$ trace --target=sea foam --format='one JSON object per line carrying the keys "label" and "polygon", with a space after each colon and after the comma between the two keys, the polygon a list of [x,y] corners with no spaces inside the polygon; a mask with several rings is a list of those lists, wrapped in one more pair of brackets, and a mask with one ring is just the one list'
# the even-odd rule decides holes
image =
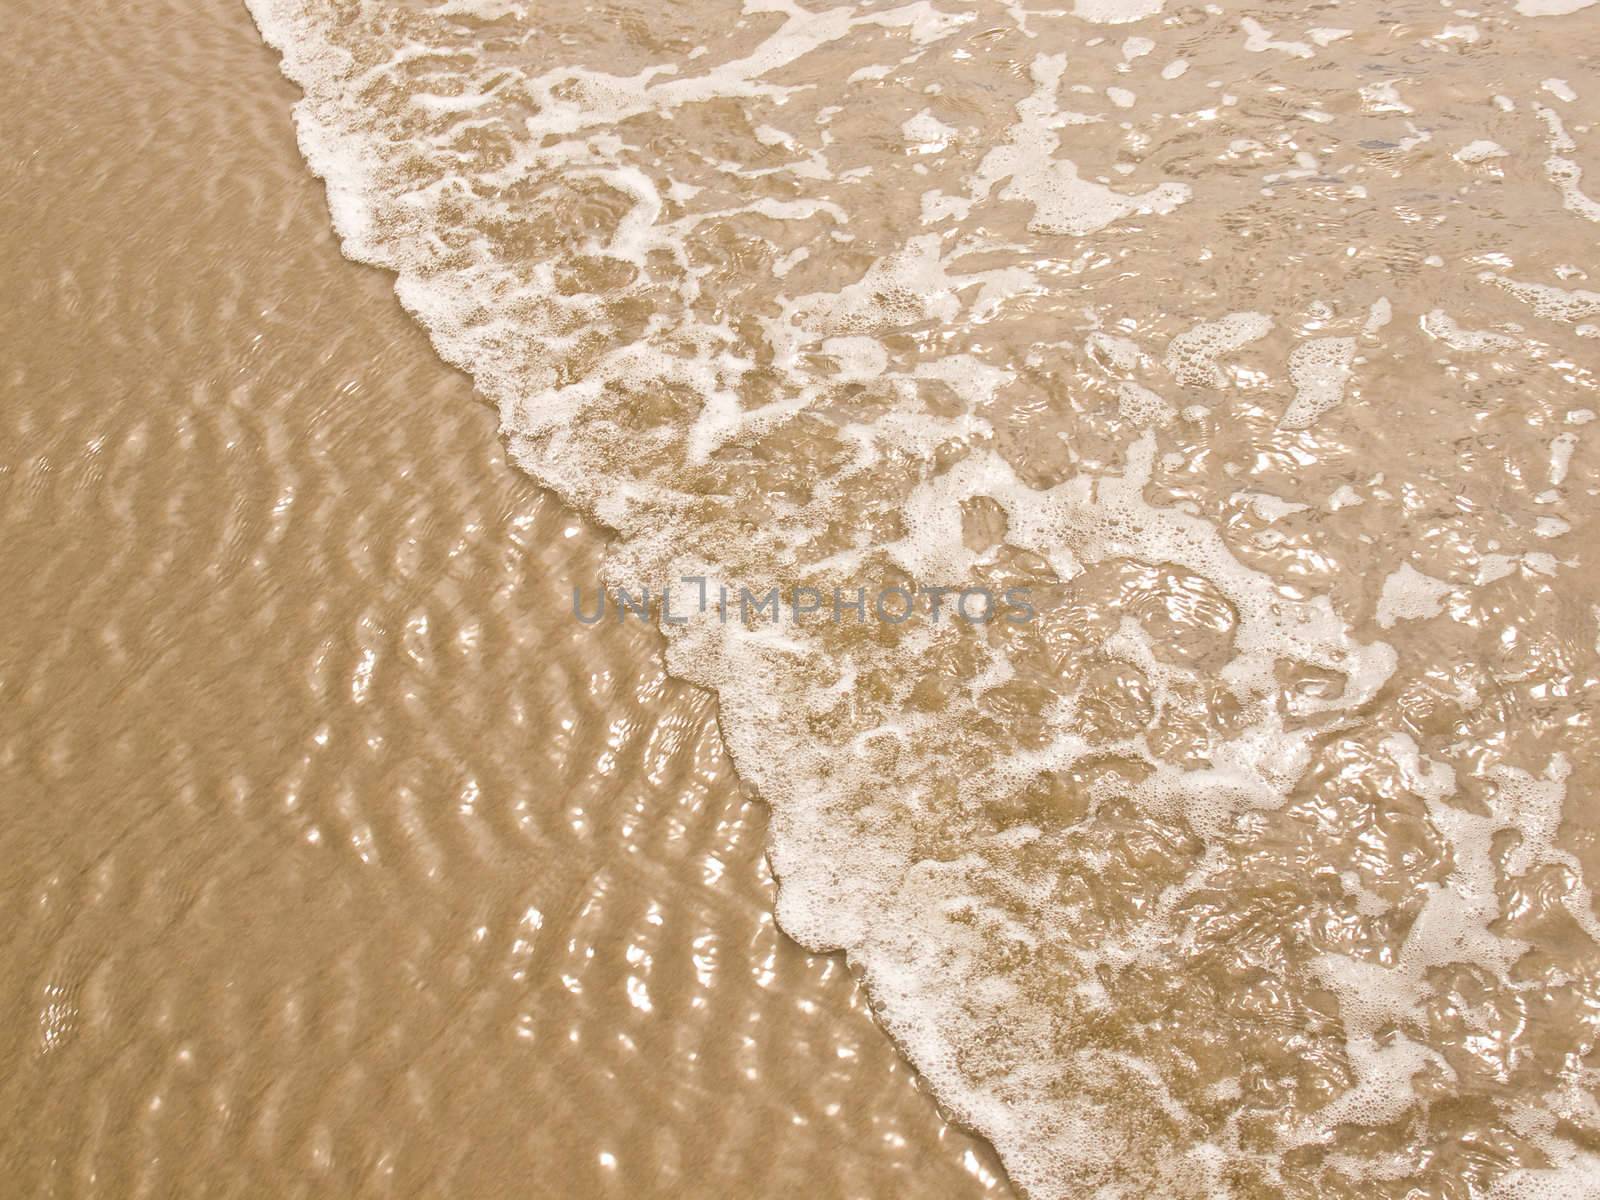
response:
{"label": "sea foam", "polygon": [[[1368,406],[1393,304],[1406,346],[1541,364],[1554,352],[1513,329],[1517,312],[1569,325],[1600,312],[1597,294],[1485,267],[1462,273],[1450,310],[1506,333],[1471,333],[1410,278],[1422,257],[1396,223],[1379,285],[1324,205],[1363,204],[1369,188],[1416,189],[1420,92],[1370,80],[1346,33],[1225,19],[1204,39],[1155,0],[1081,0],[1070,14],[992,3],[808,6],[784,0],[607,14],[577,5],[248,2],[303,98],[294,117],[348,256],[396,271],[398,298],[495,405],[517,464],[614,532],[609,578],[768,586],[1022,586],[1039,600],[1034,622],[750,625],[700,613],[665,630],[670,669],[715,691],[737,766],[770,805],[780,924],[809,948],[846,950],[885,1025],[952,1113],[993,1140],[1015,1181],[1034,1197],[1334,1194],[1398,1179],[1446,1189],[1469,1177],[1501,1196],[1592,1194],[1592,1159],[1569,1130],[1600,1131],[1592,1101],[1594,912],[1580,857],[1558,842],[1570,765],[1559,753],[1518,766],[1478,720],[1490,682],[1465,661],[1436,678],[1426,655],[1402,661],[1400,633],[1451,619],[1456,596],[1534,579],[1521,557],[1459,535],[1457,576],[1445,583],[1392,553],[1370,584],[1332,568],[1372,549],[1358,531],[1394,495],[1381,472],[1347,476]],[[1537,1016],[1567,1057],[1531,1057],[1474,1033],[1471,1005]],[[1249,432],[1256,472],[1303,471],[1240,511],[1220,477],[1230,424]],[[1548,170],[1556,211],[1592,219],[1578,168],[1562,157]],[[1545,889],[1525,904],[1580,931],[1564,951],[1507,898],[1523,886]],[[1480,1168],[1484,1113],[1521,1139]],[[1228,68],[1285,72],[1240,105]],[[1479,123],[1509,145],[1518,116],[1485,98]],[[1343,87],[1330,116],[1279,92]],[[1235,204],[1252,169],[1262,193],[1291,184],[1295,198]],[[1449,469],[1404,493],[1448,502]],[[1589,1009],[1565,1007],[1548,987],[1585,988]],[[1337,304],[1309,292],[1351,272]],[[1355,165],[1364,138],[1392,156]],[[1537,946],[1545,976],[1517,974]],[[1582,447],[1566,432],[1560,477]],[[1473,370],[1450,361],[1438,387]]]}

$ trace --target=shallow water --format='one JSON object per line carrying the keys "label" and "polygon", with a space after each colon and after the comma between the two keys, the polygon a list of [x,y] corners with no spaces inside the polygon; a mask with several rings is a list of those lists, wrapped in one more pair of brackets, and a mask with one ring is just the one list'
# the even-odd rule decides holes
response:
{"label": "shallow water", "polygon": [[[290,139],[288,87],[241,12],[143,0],[127,6],[13,6],[13,175],[3,187],[14,349],[7,362],[4,542],[22,597],[0,643],[7,854],[7,1170],[32,1193],[963,1194],[1005,1190],[993,1150],[941,1121],[895,1044],[952,1112],[993,1141],[1019,1189],[1042,1196],[1593,1196],[1600,1173],[1600,928],[1593,718],[1600,612],[1594,546],[1600,10],[1567,0],[1230,7],[1082,0],[1069,13],[1016,3],[527,5],[490,0],[251,0],[252,15],[284,58],[304,156],[324,179],[346,256],[399,272],[399,300],[496,408],[512,459],[608,533],[516,475],[468,381],[442,368],[379,274],[338,260],[325,206]],[[913,620],[720,619],[714,607],[664,631],[672,680],[643,621],[576,622],[568,599],[603,573],[615,587],[770,589],[923,589]],[[928,588],[1024,589],[1032,620],[934,620]],[[761,852],[770,835],[780,925],[814,950],[846,949],[887,1039],[837,956],[806,955],[775,930]],[[742,798],[723,744],[773,813]]]}
{"label": "shallow water", "polygon": [[396,305],[389,277],[340,259],[320,185],[303,169],[288,114],[295,97],[241,6],[145,0],[59,5],[20,0],[3,10],[7,173],[0,183],[6,323],[0,418],[0,535],[8,594],[0,641],[0,938],[0,1168],[6,1196],[988,1195],[1004,1194],[988,1147],[943,1123],[836,958],[807,955],[775,930],[762,854],[766,809],[740,795],[705,695],[665,679],[655,638],[637,625],[582,631],[565,616],[571,586],[594,581],[601,539],[504,461],[492,415]]}
{"label": "shallow water", "polygon": [[[1590,1195],[1600,1174],[1595,1042],[1600,1005],[1592,721],[1596,641],[1593,436],[1600,297],[1593,280],[1597,16],[1579,0],[1463,8],[1433,3],[1187,8],[1151,0],[1080,0],[1071,13],[1014,3],[526,5],[498,0],[250,0],[253,14],[307,98],[295,110],[302,151],[325,182],[346,255],[397,271],[399,299],[493,402],[516,463],[614,532],[606,578],[632,591],[696,579],[741,595],[918,588],[929,606],[907,622],[695,611],[665,628],[673,673],[713,690],[738,770],[770,802],[780,925],[812,949],[845,948],[891,1034],[950,1109],[993,1141],[1015,1182],[1032,1195]],[[929,588],[1026,594],[1032,619],[936,620]]]}

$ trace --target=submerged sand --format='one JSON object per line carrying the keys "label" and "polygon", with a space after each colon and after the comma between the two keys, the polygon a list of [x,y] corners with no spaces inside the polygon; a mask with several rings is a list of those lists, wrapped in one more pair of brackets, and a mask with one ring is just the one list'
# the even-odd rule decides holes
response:
{"label": "submerged sand", "polygon": [[[30,1193],[960,1195],[1017,1188],[1042,1197],[1590,1197],[1600,1176],[1600,829],[1593,814],[1600,610],[1594,424],[1600,404],[1598,10],[1576,0],[1460,8],[1414,0],[1295,10],[1081,0],[1069,11],[998,2],[523,4],[508,0],[249,0],[298,101],[241,11],[23,4],[8,97],[19,149],[4,194],[11,291],[2,531],[19,601],[0,641],[8,926],[6,1166]],[[738,587],[1020,589],[1026,621],[723,621],[707,611],[666,627],[573,621],[568,597],[601,575],[636,589],[695,574]],[[943,1124],[929,1092],[1000,1150]]]}
{"label": "submerged sand", "polygon": [[566,614],[571,586],[594,582],[599,538],[504,462],[491,413],[398,308],[387,276],[340,259],[322,193],[295,149],[288,86],[241,5],[136,0],[63,6],[26,0],[7,5],[4,90],[10,170],[0,189],[6,271],[0,498],[8,606],[0,637],[0,888],[7,967],[0,982],[0,1171],[12,1196],[1004,1195],[988,1147],[947,1125],[873,1021],[838,959],[805,954],[774,928],[762,855],[766,810],[740,794],[705,695],[665,680],[658,644],[638,627],[579,630]]}

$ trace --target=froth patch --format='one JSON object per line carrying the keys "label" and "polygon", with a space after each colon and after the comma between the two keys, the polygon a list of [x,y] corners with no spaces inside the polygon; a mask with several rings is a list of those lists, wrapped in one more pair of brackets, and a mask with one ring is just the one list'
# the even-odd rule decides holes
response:
{"label": "froth patch", "polygon": [[1532,17],[1559,16],[1569,15],[1592,6],[1597,0],[1518,0],[1516,7],[1519,14]]}
{"label": "froth patch", "polygon": [[1503,289],[1518,300],[1531,306],[1538,316],[1555,321],[1572,323],[1600,315],[1600,293],[1581,289],[1562,289],[1555,286],[1529,281],[1519,281],[1490,272],[1483,272],[1477,277],[1481,281]]}
{"label": "froth patch", "polygon": [[1279,425],[1287,429],[1307,429],[1319,416],[1342,403],[1355,354],[1356,342],[1351,336],[1315,339],[1297,346],[1289,357],[1289,373],[1296,392]]}
{"label": "froth patch", "polygon": [[1385,578],[1374,617],[1381,628],[1392,628],[1398,621],[1427,619],[1439,615],[1443,610],[1444,599],[1455,589],[1449,583],[1428,576],[1406,563]]}
{"label": "froth patch", "polygon": [[1481,352],[1508,349],[1516,345],[1516,340],[1506,335],[1487,331],[1464,330],[1444,309],[1435,308],[1420,318],[1420,325],[1424,332],[1454,350],[1470,352]]}
{"label": "froth patch", "polygon": [[1171,340],[1165,358],[1166,366],[1180,383],[1189,386],[1222,387],[1227,380],[1216,361],[1225,354],[1232,353],[1266,336],[1272,327],[1272,319],[1264,313],[1245,311],[1231,314],[1217,321],[1199,323]]}
{"label": "froth patch", "polygon": [[1074,0],[1073,15],[1088,22],[1114,25],[1131,23],[1157,15],[1163,10],[1165,0]]}
{"label": "froth patch", "polygon": [[972,188],[974,198],[981,200],[1001,181],[1009,180],[999,194],[1002,199],[1026,201],[1035,207],[1029,229],[1036,233],[1083,236],[1101,229],[1132,214],[1165,215],[1190,199],[1193,193],[1187,184],[1167,181],[1141,193],[1123,194],[1104,184],[1082,179],[1074,161],[1053,158],[1062,139],[1052,130],[1064,121],[1056,106],[1056,96],[1066,64],[1065,55],[1039,55],[1030,68],[1036,88],[1032,96],[1017,106],[1019,121],[1010,130],[1007,144],[991,149],[979,165]]}

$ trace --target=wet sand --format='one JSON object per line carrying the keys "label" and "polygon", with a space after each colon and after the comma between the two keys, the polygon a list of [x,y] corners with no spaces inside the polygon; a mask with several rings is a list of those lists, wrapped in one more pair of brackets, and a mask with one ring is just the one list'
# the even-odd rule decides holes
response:
{"label": "wet sand", "polygon": [[0,186],[7,270],[0,534],[10,596],[0,638],[0,897],[7,968],[0,983],[0,1171],[15,1196],[1005,1195],[987,1146],[947,1125],[871,1017],[838,957],[808,955],[776,930],[762,854],[767,810],[740,794],[705,694],[665,679],[657,637],[635,625],[578,630],[567,615],[571,586],[594,580],[601,539],[504,462],[494,416],[436,355],[393,298],[391,276],[340,259],[320,185],[304,169],[287,115],[295,97],[240,5],[143,0],[58,6],[21,0],[6,11],[7,176]]}
{"label": "wet sand", "polygon": [[[0,988],[2,1168],[26,1195],[962,1195],[1006,1192],[995,1153],[942,1121],[930,1094],[997,1145],[1019,1192],[1046,1197],[1588,1200],[1600,1175],[1600,831],[1594,805],[1600,649],[1596,80],[1600,9],[1583,0],[1516,0],[1487,7],[1352,0],[1312,11],[1080,0],[1067,12],[985,0],[518,4],[512,0],[248,0],[271,54],[242,11],[153,0],[58,9],[13,5],[12,171],[0,189],[10,273],[0,533],[16,599],[0,640],[7,978]],[[634,587],[696,576],[790,594],[764,618],[579,626],[569,598],[599,576]],[[1026,593],[1029,620],[802,621],[799,588]]]}

